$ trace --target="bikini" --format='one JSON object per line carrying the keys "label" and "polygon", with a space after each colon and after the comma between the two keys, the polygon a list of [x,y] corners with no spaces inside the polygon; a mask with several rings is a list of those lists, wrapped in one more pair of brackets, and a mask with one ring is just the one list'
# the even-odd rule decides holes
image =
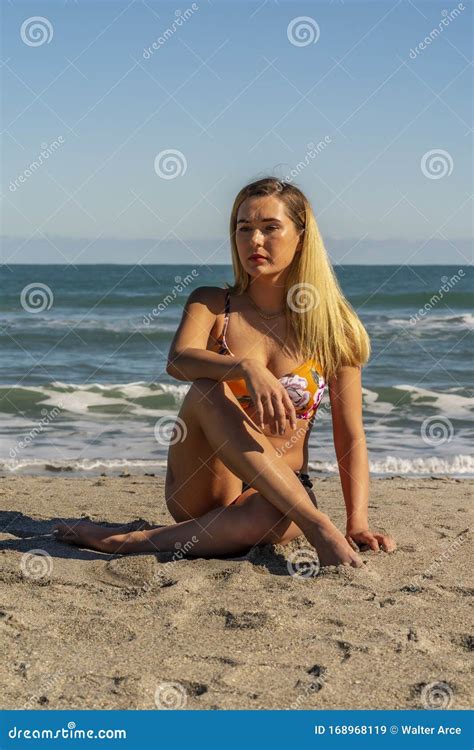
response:
{"label": "bikini", "polygon": [[[326,387],[326,382],[318,372],[316,360],[308,360],[292,372],[277,379],[283,385],[295,407],[297,419],[310,419],[314,417],[324,394]],[[226,382],[245,411],[252,405],[252,401],[244,379],[227,380]],[[223,329],[220,335],[216,340],[217,353],[225,355],[235,356],[228,347],[225,338],[229,321],[230,307],[230,292],[226,289],[225,300],[225,312]],[[298,471],[294,471],[305,487],[313,487],[308,474]],[[249,488],[244,483],[244,489]]]}

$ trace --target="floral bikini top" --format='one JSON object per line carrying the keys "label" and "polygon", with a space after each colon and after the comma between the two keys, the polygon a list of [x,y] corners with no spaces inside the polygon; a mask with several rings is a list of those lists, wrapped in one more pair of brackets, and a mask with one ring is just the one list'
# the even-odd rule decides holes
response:
{"label": "floral bikini top", "polygon": [[[297,418],[302,419],[310,419],[316,412],[326,389],[326,382],[316,369],[316,364],[314,360],[309,360],[290,373],[279,378],[295,407]],[[228,348],[225,337],[229,321],[230,305],[230,292],[226,289],[225,302],[225,318],[222,332],[216,340],[217,353],[226,355],[235,356]],[[244,409],[248,408],[253,404],[244,379],[226,381],[239,402]]]}

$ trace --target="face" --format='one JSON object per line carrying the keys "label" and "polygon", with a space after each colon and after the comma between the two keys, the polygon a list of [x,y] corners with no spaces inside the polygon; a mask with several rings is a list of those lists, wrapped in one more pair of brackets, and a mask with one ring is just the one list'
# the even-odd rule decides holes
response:
{"label": "face", "polygon": [[[239,257],[244,268],[251,276],[269,275],[280,272],[289,267],[295,255],[301,249],[299,241],[304,236],[298,233],[296,226],[287,214],[285,205],[277,196],[258,196],[248,198],[240,205],[237,216],[236,235],[236,243]],[[263,259],[251,258],[253,254],[261,255]]]}

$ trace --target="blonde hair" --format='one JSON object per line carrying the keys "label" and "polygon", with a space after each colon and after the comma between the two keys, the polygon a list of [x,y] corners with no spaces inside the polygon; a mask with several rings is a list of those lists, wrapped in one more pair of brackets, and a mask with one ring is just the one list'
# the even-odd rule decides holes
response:
{"label": "blonde hair", "polygon": [[242,265],[238,254],[235,236],[238,211],[244,200],[250,197],[276,195],[285,205],[287,213],[296,226],[297,231],[303,235],[301,251],[296,252],[285,283],[286,313],[289,330],[293,331],[299,356],[304,360],[314,359],[327,382],[343,366],[363,366],[370,356],[370,342],[369,337],[357,314],[344,296],[326,251],[311,205],[300,189],[291,184],[272,177],[267,177],[251,183],[242,188],[235,199],[230,217],[230,236],[235,284],[226,286],[233,293],[240,295],[249,287],[251,278]]}

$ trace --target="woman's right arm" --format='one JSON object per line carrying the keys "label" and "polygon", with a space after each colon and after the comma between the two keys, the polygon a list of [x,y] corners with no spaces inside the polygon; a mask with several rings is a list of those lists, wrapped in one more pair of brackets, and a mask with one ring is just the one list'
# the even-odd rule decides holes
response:
{"label": "woman's right arm", "polygon": [[193,381],[199,378],[207,378],[218,381],[244,379],[256,409],[256,421],[262,429],[265,423],[272,425],[272,433],[285,433],[287,418],[290,422],[291,426],[295,430],[297,425],[295,408],[286,390],[265,365],[253,358],[223,355],[206,350],[210,332],[213,327],[218,313],[222,308],[223,296],[220,289],[213,287],[200,287],[192,292],[186,303],[181,321],[170,347],[166,372],[176,379],[184,381]]}
{"label": "woman's right arm", "polygon": [[222,381],[244,378],[246,370],[251,359],[246,357],[242,358],[219,354],[206,349],[210,333],[214,325],[218,311],[223,305],[223,298],[222,291],[215,287],[199,287],[191,293],[185,305],[181,321],[171,344],[167,363],[166,372],[174,378],[183,381],[193,381],[199,378],[207,378]]}

